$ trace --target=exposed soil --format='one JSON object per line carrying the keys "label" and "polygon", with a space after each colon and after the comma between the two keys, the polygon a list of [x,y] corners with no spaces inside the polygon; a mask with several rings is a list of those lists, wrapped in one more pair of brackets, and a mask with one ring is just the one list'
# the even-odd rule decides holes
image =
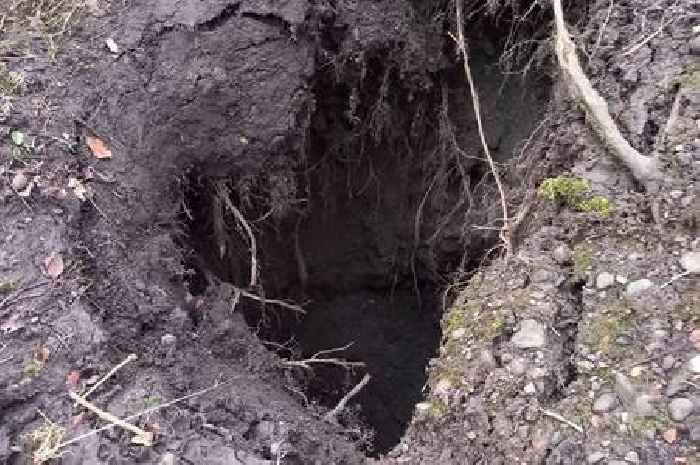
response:
{"label": "exposed soil", "polygon": [[[67,390],[84,392],[130,354],[137,355],[89,397],[96,406],[122,418],[188,394],[198,394],[132,420],[156,437],[152,448],[130,443],[131,433],[115,427],[67,446],[55,464],[166,464],[537,463],[695,463],[700,435],[700,409],[690,359],[698,353],[697,275],[692,272],[659,286],[680,271],[677,258],[697,249],[698,95],[691,32],[699,14],[689,2],[567,5],[590,74],[632,145],[663,160],[668,178],[665,191],[653,198],[642,191],[597,143],[557,76],[548,46],[550,11],[538,4],[489,2],[485,8],[468,5],[467,37],[488,145],[505,177],[511,214],[529,208],[516,233],[516,257],[503,257],[499,248],[500,200],[484,159],[469,91],[452,39],[452,7],[445,2],[373,1],[137,0],[87,3],[76,9],[49,0],[56,10],[40,10],[28,1],[0,7],[0,176],[0,241],[0,463],[30,464],[52,423],[66,441],[105,423],[70,400]],[[611,216],[580,212],[537,198],[535,189],[545,177],[563,173],[581,176],[616,206]],[[372,379],[337,416],[326,415],[367,373]],[[621,399],[616,409],[591,412],[591,403],[610,390]],[[546,342],[522,348],[523,330],[546,327]],[[626,291],[624,284],[648,277],[657,287],[639,296]],[[87,136],[100,138],[113,154],[101,160],[85,145]],[[681,396],[693,405],[685,417],[667,413],[666,404]],[[639,413],[638,397],[650,396],[659,410]],[[581,434],[543,412],[554,412],[582,426]],[[612,285],[597,285],[602,272],[614,273]]]}

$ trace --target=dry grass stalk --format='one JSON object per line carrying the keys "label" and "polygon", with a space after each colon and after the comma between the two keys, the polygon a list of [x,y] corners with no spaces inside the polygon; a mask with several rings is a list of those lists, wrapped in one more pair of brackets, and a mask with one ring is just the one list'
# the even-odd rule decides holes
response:
{"label": "dry grass stalk", "polygon": [[564,19],[563,10],[561,0],[552,0],[554,10],[556,27],[556,37],[555,50],[562,72],[569,82],[575,98],[579,100],[585,108],[591,125],[601,140],[613,153],[632,173],[637,180],[644,185],[647,191],[657,191],[661,173],[657,160],[651,157],[644,156],[634,149],[622,135],[607,109],[607,104],[595,89],[581,68],[576,52],[576,48],[568,32]]}

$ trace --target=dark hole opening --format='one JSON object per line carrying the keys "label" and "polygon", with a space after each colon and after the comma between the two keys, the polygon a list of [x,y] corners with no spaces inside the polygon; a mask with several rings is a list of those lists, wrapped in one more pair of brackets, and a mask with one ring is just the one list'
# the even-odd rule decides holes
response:
{"label": "dark hole opening", "polygon": [[[431,78],[436,85],[419,95],[402,84],[401,75],[383,64],[382,55],[365,57],[367,68],[361,87],[351,81],[339,82],[332,72],[318,74],[315,84],[316,108],[309,123],[308,148],[302,156],[272,164],[256,179],[236,177],[213,178],[191,173],[187,195],[189,247],[194,251],[191,267],[197,271],[188,283],[193,294],[205,292],[210,275],[265,297],[302,303],[307,315],[243,298],[236,307],[263,342],[285,359],[302,360],[315,356],[364,363],[365,367],[346,367],[331,363],[312,364],[312,369],[295,369],[309,402],[331,409],[368,372],[373,378],[338,417],[373,456],[390,451],[401,439],[427,383],[426,367],[439,348],[444,288],[458,276],[466,277],[497,239],[495,228],[474,229],[473,225],[494,226],[500,216],[497,194],[483,159],[470,97],[459,62]],[[548,95],[549,84],[541,79],[503,78],[497,63],[507,30],[486,29],[472,43],[472,71],[479,86],[482,113],[492,154],[501,162],[507,161],[536,125]],[[251,245],[247,230],[227,206],[215,186],[224,186],[228,200],[242,212],[256,240],[259,279],[254,289],[249,289]]]}

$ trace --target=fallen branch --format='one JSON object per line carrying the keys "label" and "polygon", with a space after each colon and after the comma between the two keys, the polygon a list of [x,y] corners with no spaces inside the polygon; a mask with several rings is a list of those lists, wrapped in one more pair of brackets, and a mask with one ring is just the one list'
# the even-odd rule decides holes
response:
{"label": "fallen branch", "polygon": [[134,354],[130,354],[121,362],[117,365],[111,370],[90,389],[85,393],[82,397],[86,399],[111,377],[120,369],[128,363],[137,359],[137,356]]}
{"label": "fallen branch", "polygon": [[455,0],[455,5],[457,28],[457,37],[452,36],[463,58],[464,69],[465,75],[468,81],[473,105],[473,110],[476,118],[478,131],[483,150],[488,162],[500,195],[503,218],[503,224],[500,230],[500,237],[504,244],[507,256],[512,255],[512,240],[506,198],[504,190],[497,167],[490,153],[484,130],[480,112],[479,98],[474,83],[469,64],[469,58],[464,37],[463,30],[462,0]]}
{"label": "fallen branch", "polygon": [[556,27],[555,51],[562,71],[570,83],[574,95],[584,106],[592,127],[605,146],[609,148],[613,153],[632,173],[637,180],[644,185],[648,192],[654,192],[658,190],[658,183],[662,176],[657,160],[651,157],[644,156],[631,146],[622,135],[609,113],[606,102],[593,87],[591,83],[582,70],[576,53],[576,49],[565,24],[561,0],[552,0],[554,11]]}
{"label": "fallen branch", "polygon": [[69,395],[74,401],[96,414],[96,415],[109,423],[120,427],[135,434],[135,436],[132,441],[148,447],[152,446],[153,442],[153,432],[148,432],[117,417],[110,413],[100,409],[85,399],[74,392],[70,391]]}
{"label": "fallen branch", "polygon": [[350,399],[357,395],[366,385],[370,381],[371,377],[369,374],[365,374],[361,381],[341,399],[335,407],[329,412],[324,415],[324,420],[329,421],[334,420],[341,411],[345,409],[346,406]]}
{"label": "fallen branch", "polygon": [[579,425],[573,422],[554,412],[548,410],[542,409],[542,413],[546,416],[553,418],[561,422],[570,426],[578,432],[583,433],[583,428]]}

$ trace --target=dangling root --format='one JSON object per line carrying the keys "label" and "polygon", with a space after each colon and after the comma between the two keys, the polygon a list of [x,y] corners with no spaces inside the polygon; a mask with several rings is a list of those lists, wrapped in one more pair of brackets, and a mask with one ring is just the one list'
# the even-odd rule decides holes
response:
{"label": "dangling root", "polygon": [[632,147],[622,135],[608,111],[606,102],[593,87],[581,68],[576,52],[575,46],[565,25],[561,0],[552,0],[554,11],[556,27],[556,41],[555,48],[560,67],[570,84],[574,97],[583,104],[592,127],[605,146],[629,169],[637,180],[642,183],[648,192],[654,192],[658,190],[658,185],[662,176],[657,160],[651,157],[641,155],[637,150]]}

